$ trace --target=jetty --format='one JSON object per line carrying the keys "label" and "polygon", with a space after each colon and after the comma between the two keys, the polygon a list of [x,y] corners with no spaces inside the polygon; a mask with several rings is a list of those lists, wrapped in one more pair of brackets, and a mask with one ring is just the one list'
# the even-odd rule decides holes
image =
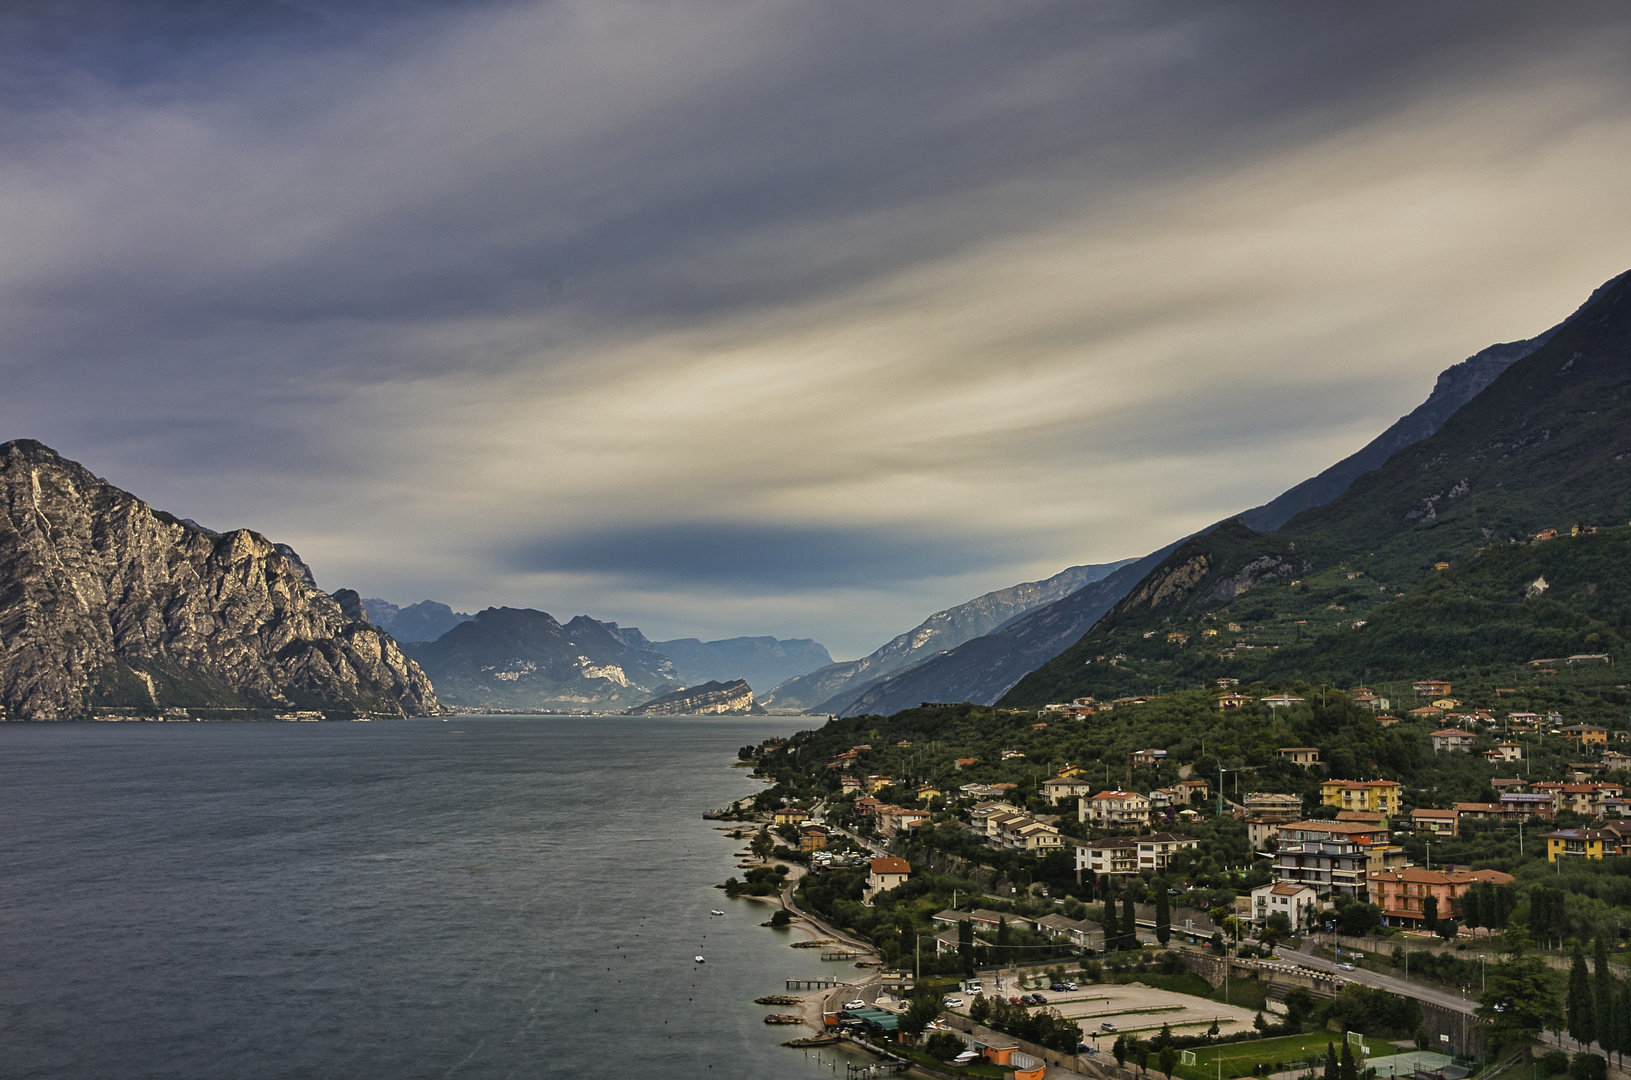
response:
{"label": "jetty", "polygon": [[802,1003],[802,998],[789,995],[770,995],[754,999],[756,1004],[765,1005],[797,1005]]}
{"label": "jetty", "polygon": [[828,976],[829,977],[793,979],[786,980],[786,986],[787,990],[804,989],[831,989],[846,984],[839,981],[836,977]]}

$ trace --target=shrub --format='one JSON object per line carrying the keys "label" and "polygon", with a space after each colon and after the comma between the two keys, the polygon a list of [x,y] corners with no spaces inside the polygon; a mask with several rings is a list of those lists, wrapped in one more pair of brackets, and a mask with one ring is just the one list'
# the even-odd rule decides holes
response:
{"label": "shrub", "polygon": [[963,1052],[967,1047],[963,1040],[953,1033],[941,1031],[936,1033],[930,1037],[925,1046],[926,1052],[937,1059],[943,1061],[949,1061]]}
{"label": "shrub", "polygon": [[1536,1068],[1540,1076],[1553,1076],[1568,1072],[1570,1064],[1568,1055],[1561,1050],[1553,1049],[1543,1054],[1536,1059]]}
{"label": "shrub", "polygon": [[1603,1056],[1596,1054],[1584,1052],[1575,1055],[1567,1070],[1572,1080],[1606,1080],[1608,1068],[1607,1060]]}

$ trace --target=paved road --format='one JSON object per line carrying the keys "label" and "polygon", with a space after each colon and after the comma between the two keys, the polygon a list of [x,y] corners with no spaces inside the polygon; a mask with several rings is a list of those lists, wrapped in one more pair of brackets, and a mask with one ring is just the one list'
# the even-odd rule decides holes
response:
{"label": "paved road", "polygon": [[1360,968],[1349,971],[1341,970],[1337,961],[1280,947],[1276,952],[1276,957],[1286,963],[1298,964],[1328,972],[1346,980],[1367,985],[1432,1003],[1460,1012],[1470,1014],[1477,1008],[1476,995],[1464,996],[1459,993],[1406,981]]}

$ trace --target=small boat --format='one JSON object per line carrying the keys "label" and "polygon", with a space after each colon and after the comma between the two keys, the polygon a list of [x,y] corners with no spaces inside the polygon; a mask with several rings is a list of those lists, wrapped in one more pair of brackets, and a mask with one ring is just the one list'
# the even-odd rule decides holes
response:
{"label": "small boat", "polygon": [[961,1065],[969,1064],[980,1056],[978,1052],[973,1050],[966,1050],[952,1059],[952,1064]]}
{"label": "small boat", "polygon": [[702,955],[698,955],[694,957],[694,962],[700,964],[705,963],[705,959]]}
{"label": "small boat", "polygon": [[716,909],[712,909],[709,913],[713,916],[724,916],[724,911]]}

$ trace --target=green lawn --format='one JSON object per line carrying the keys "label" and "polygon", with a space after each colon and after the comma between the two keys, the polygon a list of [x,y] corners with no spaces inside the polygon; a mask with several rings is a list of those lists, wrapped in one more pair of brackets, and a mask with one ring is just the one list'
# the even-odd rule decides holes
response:
{"label": "green lawn", "polygon": [[1218,1060],[1222,1063],[1223,1078],[1252,1076],[1253,1067],[1262,1062],[1300,1062],[1313,1053],[1323,1057],[1327,1043],[1339,1043],[1342,1036],[1323,1031],[1303,1035],[1225,1044],[1213,1048],[1196,1050],[1197,1062],[1195,1066],[1177,1066],[1176,1075],[1187,1080],[1216,1080],[1219,1075]]}

